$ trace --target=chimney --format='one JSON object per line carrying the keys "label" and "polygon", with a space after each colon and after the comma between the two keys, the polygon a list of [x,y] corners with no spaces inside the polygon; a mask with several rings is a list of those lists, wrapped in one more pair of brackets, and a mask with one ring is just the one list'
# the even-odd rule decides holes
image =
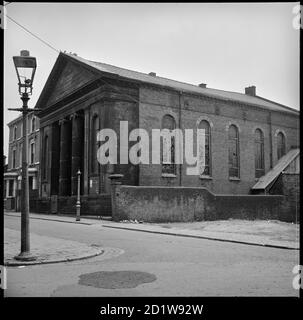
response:
{"label": "chimney", "polygon": [[198,85],[200,86],[198,87],[202,88],[206,88],[207,84],[206,83],[202,83]]}
{"label": "chimney", "polygon": [[249,86],[251,87],[246,87],[245,90],[245,94],[248,95],[252,96],[256,96],[256,86]]}
{"label": "chimney", "polygon": [[155,77],[156,77],[156,73],[154,72],[150,72],[149,75]]}
{"label": "chimney", "polygon": [[21,50],[20,52],[20,56],[26,57],[30,56],[30,54],[28,50]]}

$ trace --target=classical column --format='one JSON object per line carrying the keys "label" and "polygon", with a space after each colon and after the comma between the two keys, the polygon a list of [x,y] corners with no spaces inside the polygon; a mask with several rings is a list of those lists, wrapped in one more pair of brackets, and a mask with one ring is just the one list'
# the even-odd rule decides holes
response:
{"label": "classical column", "polygon": [[59,189],[59,181],[60,159],[60,128],[58,122],[54,122],[56,123],[53,123],[51,129],[52,129],[51,150],[51,173],[50,177],[51,183],[51,195],[58,195]]}
{"label": "classical column", "polygon": [[67,196],[70,195],[70,160],[71,150],[70,127],[70,123],[67,119],[63,119],[59,121],[59,125],[61,126],[60,133],[60,159],[59,182],[59,195],[63,196]]}
{"label": "classical column", "polygon": [[89,124],[89,115],[90,117],[89,109],[85,109],[84,114],[84,147],[83,162],[84,162],[82,178],[83,179],[84,191],[84,195],[86,195],[89,193],[88,190],[88,178],[89,152],[89,143],[90,139]]}
{"label": "classical column", "polygon": [[71,179],[71,186],[72,195],[77,195],[77,181],[78,179],[77,174],[78,170],[83,171],[83,155],[84,151],[83,148],[84,130],[83,115],[78,113],[74,113],[71,117],[72,123],[72,144]]}

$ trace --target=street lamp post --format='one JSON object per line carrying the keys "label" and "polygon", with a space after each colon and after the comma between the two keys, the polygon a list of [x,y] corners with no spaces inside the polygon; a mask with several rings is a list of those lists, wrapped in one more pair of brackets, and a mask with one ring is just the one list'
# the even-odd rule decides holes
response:
{"label": "street lamp post", "polygon": [[37,64],[36,63],[36,58],[29,55],[29,51],[25,50],[22,50],[20,56],[14,56],[13,59],[18,79],[19,92],[23,104],[22,108],[16,108],[14,109],[10,108],[7,110],[22,111],[23,123],[22,166],[22,185],[21,208],[21,251],[19,255],[15,256],[15,259],[25,261],[35,260],[37,258],[31,254],[30,249],[29,217],[29,195],[28,172],[28,162],[27,155],[28,149],[27,128],[28,112],[39,111],[38,109],[32,109],[28,108],[28,103],[29,97],[32,93],[32,86]]}
{"label": "street lamp post", "polygon": [[76,221],[80,221],[80,212],[81,208],[80,195],[80,179],[81,173],[80,168],[77,173],[77,194],[76,211]]}

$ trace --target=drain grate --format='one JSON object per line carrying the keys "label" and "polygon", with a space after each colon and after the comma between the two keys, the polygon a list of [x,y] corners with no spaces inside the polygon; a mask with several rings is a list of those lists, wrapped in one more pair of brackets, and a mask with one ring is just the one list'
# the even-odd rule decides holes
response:
{"label": "drain grate", "polygon": [[103,271],[97,272],[84,274],[80,275],[79,283],[80,285],[91,286],[98,288],[112,289],[129,288],[134,288],[141,284],[153,282],[157,279],[155,275],[149,273],[138,271]]}

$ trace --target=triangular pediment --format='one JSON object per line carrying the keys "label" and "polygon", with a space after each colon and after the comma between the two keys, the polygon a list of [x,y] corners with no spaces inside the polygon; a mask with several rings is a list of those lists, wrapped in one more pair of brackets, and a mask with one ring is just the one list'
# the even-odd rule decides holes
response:
{"label": "triangular pediment", "polygon": [[58,60],[56,62],[44,88],[39,98],[38,102],[39,106],[38,107],[43,109],[51,106],[74,93],[81,88],[98,78],[98,75],[92,71],[79,64],[74,62],[70,59],[66,59],[59,56]]}

